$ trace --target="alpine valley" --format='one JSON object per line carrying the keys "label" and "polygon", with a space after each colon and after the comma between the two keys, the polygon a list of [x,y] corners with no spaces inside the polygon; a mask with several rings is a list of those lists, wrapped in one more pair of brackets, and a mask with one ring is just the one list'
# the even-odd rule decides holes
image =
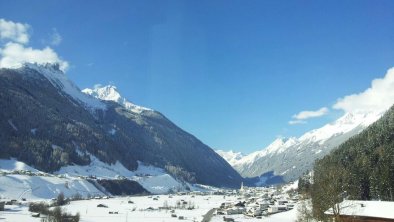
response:
{"label": "alpine valley", "polygon": [[[239,187],[243,181],[248,186],[262,186],[294,181],[312,168],[315,160],[320,159],[351,137],[358,134],[382,116],[383,112],[361,112],[347,113],[337,120],[320,128],[311,131],[298,138],[279,138],[263,149],[247,155],[238,152],[218,150],[216,152],[193,136],[182,130],[160,113],[154,110],[136,105],[122,97],[115,86],[110,85],[81,90],[67,78],[57,65],[39,65],[27,63],[19,69],[0,69],[0,106],[2,110],[0,128],[0,166],[7,175],[0,182],[4,184],[12,184],[16,181],[22,188],[8,187],[17,191],[4,190],[5,193],[18,195],[22,192],[29,192],[32,197],[51,198],[61,192],[71,195],[77,193],[90,194],[94,193],[109,194],[164,193],[182,190],[201,189],[200,184],[218,187]],[[68,189],[58,189],[68,183]]]}

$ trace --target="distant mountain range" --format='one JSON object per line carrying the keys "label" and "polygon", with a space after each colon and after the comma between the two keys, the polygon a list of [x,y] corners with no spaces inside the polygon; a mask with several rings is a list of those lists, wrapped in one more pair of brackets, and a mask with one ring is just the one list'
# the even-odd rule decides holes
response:
{"label": "distant mountain range", "polygon": [[56,172],[69,166],[88,166],[92,163],[92,159],[111,165],[116,164],[133,171],[138,168],[139,162],[161,168],[177,179],[193,183],[205,184],[220,187],[239,187],[243,179],[229,164],[214,151],[195,137],[181,129],[159,112],[136,105],[128,101],[119,94],[115,86],[108,86],[92,89],[85,89],[84,93],[62,73],[57,65],[42,65],[26,64],[22,68],[14,69],[0,69],[0,159],[15,158],[39,170],[47,172]]}
{"label": "distant mountain range", "polygon": [[279,138],[274,141],[267,147],[259,151],[254,152],[248,155],[244,155],[232,151],[226,152],[218,149],[217,153],[225,159],[244,177],[260,177],[260,183],[268,179],[263,175],[276,176],[280,176],[286,182],[295,180],[305,172],[313,168],[314,161],[323,157],[343,142],[362,131],[384,114],[380,112],[356,112],[354,113],[346,113],[341,117],[335,121],[317,129],[312,130],[297,138]]}

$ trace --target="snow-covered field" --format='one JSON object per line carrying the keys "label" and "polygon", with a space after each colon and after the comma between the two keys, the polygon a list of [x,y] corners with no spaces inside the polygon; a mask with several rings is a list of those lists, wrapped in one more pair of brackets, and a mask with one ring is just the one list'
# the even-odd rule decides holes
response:
{"label": "snow-covered field", "polygon": [[17,205],[6,205],[5,207],[5,211],[0,211],[0,221],[15,222],[38,222],[42,219],[38,218],[35,218],[31,216],[31,212],[28,211],[28,206],[26,205],[19,206]]}
{"label": "snow-covered field", "polygon": [[[226,198],[220,195],[199,196],[185,195],[175,195],[170,198],[170,195],[160,195],[155,201],[153,196],[149,196],[116,198],[111,199],[74,201],[69,205],[64,208],[69,212],[74,213],[80,212],[82,222],[88,222],[127,221],[169,221],[179,221],[179,219],[171,216],[170,210],[159,210],[158,208],[166,205],[175,207],[177,202],[183,200],[194,205],[195,209],[191,210],[183,209],[175,209],[175,213],[178,217],[183,216],[186,221],[202,221],[203,217],[209,210],[219,207],[221,203],[229,201],[234,202],[237,200],[237,196],[226,196]],[[287,212],[275,214],[271,216],[260,219],[251,218],[243,215],[225,215],[228,217],[232,217],[239,221],[274,221],[272,222],[280,221],[284,222],[289,221],[295,221],[296,215],[296,210],[292,210]],[[214,216],[211,221],[223,221],[223,215],[218,216]],[[98,208],[97,204],[104,204],[108,206],[108,208]],[[118,214],[109,214],[109,212],[118,212]],[[154,210],[146,210],[150,207],[154,208]],[[132,204],[127,202],[132,200]]]}
{"label": "snow-covered field", "polygon": [[81,179],[71,179],[54,177],[40,176],[35,176],[19,175],[9,174],[11,175],[0,176],[0,197],[8,199],[18,199],[25,198],[29,200],[46,199],[50,199],[55,197],[62,192],[65,196],[70,197],[79,194],[83,196],[87,196],[87,194],[94,195],[105,195],[91,184],[85,180]]}
{"label": "snow-covered field", "polygon": [[[81,222],[112,222],[123,221],[160,222],[164,221],[168,222],[175,221],[179,221],[178,216],[183,216],[185,221],[202,221],[203,217],[210,209],[219,207],[221,203],[228,201],[236,201],[237,196],[228,197],[224,198],[220,195],[199,196],[185,195],[155,195],[151,196],[125,197],[120,197],[108,199],[97,199],[74,201],[62,208],[72,214],[79,212],[81,217]],[[27,206],[6,205],[6,211],[0,213],[0,220],[4,219],[11,222],[40,221],[40,219],[31,217],[31,213],[27,211]],[[261,219],[247,217],[243,215],[226,215],[226,217],[231,217],[238,221],[245,221],[252,222],[256,221],[279,222],[286,222],[295,221],[297,211],[294,209],[289,211],[272,215]],[[168,210],[163,209],[159,211],[159,207],[168,206],[173,207],[177,206],[177,202],[181,202],[181,200],[188,202],[187,206],[194,205],[195,209],[191,210],[183,209],[175,209],[174,213],[177,217],[171,217],[172,213]],[[211,221],[216,222],[223,221],[223,215],[213,217]],[[98,204],[105,204],[108,208],[97,207]],[[150,211],[148,208],[154,208]]]}
{"label": "snow-covered field", "polygon": [[[69,166],[61,168],[56,175],[47,174],[14,159],[0,161],[0,197],[6,200],[15,199],[22,204],[5,206],[6,211],[0,211],[0,220],[20,222],[29,221],[40,221],[40,218],[33,218],[28,210],[28,202],[47,201],[61,193],[68,197],[79,194],[85,197],[89,194],[95,196],[106,196],[83,177],[94,175],[98,178],[112,178],[125,177],[136,181],[149,191],[156,194],[149,196],[118,197],[107,199],[95,199],[74,201],[63,207],[66,212],[74,214],[80,212],[81,220],[86,222],[115,221],[179,221],[179,215],[187,221],[202,221],[205,214],[213,208],[217,208],[224,202],[237,202],[239,196],[208,195],[204,196],[196,195],[163,195],[171,189],[181,188],[182,184],[166,173],[162,169],[144,165],[140,162],[137,171],[129,171],[119,163],[108,165],[93,157],[91,165],[83,166]],[[243,215],[227,215],[239,221],[295,221],[296,209],[286,212],[277,214],[261,219],[250,218]],[[189,185],[192,191],[214,191],[213,187],[195,186]],[[213,216],[212,221],[223,221],[223,216]],[[159,209],[165,206],[176,209],[173,213],[168,209]],[[98,204],[104,204],[108,208],[97,207]],[[182,210],[180,206],[186,206]],[[190,206],[194,209],[188,210]]]}
{"label": "snow-covered field", "polygon": [[[108,179],[127,178],[136,181],[142,185],[145,189],[153,194],[162,194],[167,193],[171,190],[184,190],[185,186],[164,171],[163,169],[151,166],[147,166],[140,162],[137,171],[130,171],[124,167],[121,163],[116,162],[113,166],[102,162],[95,157],[91,155],[91,164],[84,166],[72,165],[63,167],[54,174],[45,173],[14,159],[0,159],[0,188],[0,198],[17,199],[26,198],[31,200],[46,199],[51,199],[62,193],[67,197],[71,197],[77,194],[85,197],[89,195],[94,196],[102,196],[109,195],[102,192],[85,179],[91,175],[98,178]],[[198,188],[189,185],[192,190],[198,190]]]}

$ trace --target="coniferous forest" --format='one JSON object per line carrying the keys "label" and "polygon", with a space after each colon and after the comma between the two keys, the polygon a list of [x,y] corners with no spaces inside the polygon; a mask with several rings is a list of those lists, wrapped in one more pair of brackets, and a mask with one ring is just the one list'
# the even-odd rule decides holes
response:
{"label": "coniferous forest", "polygon": [[384,116],[361,133],[342,144],[329,155],[320,160],[316,161],[314,168],[313,185],[310,185],[305,179],[301,181],[301,189],[309,189],[312,200],[314,215],[320,219],[324,219],[324,211],[334,206],[345,198],[359,200],[371,200],[394,201],[394,105],[386,112]]}

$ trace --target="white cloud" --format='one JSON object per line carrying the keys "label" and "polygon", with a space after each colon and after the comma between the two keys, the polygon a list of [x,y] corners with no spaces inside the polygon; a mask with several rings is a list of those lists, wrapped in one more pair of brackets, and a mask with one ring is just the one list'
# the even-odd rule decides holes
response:
{"label": "white cloud", "polygon": [[53,29],[53,33],[51,35],[51,40],[50,44],[55,46],[60,44],[62,41],[62,36],[58,33],[57,29]]}
{"label": "white cloud", "polygon": [[30,47],[25,47],[24,45],[17,43],[9,42],[3,47],[5,48],[0,49],[0,68],[17,68],[22,66],[25,62],[32,63],[44,64],[49,63],[58,63],[61,70],[65,71],[69,66],[67,62],[60,59],[56,52],[52,48],[46,47],[43,49],[34,49]]}
{"label": "white cloud", "polygon": [[296,120],[305,120],[311,118],[319,117],[327,114],[329,110],[328,109],[327,107],[323,107],[318,110],[312,111],[303,111],[297,114],[293,115],[293,118]]}
{"label": "white cloud", "polygon": [[306,124],[307,122],[303,120],[291,120],[287,123],[290,125],[302,124]]}
{"label": "white cloud", "polygon": [[29,43],[29,36],[28,31],[30,26],[26,24],[11,22],[13,21],[9,21],[2,19],[0,19],[0,39],[3,40],[9,40],[20,43],[25,44]]}
{"label": "white cloud", "polygon": [[[66,71],[69,65],[67,61],[62,60],[55,51],[51,48],[47,46],[42,49],[35,49],[27,45],[30,37],[28,33],[29,25],[27,24],[16,23],[11,21],[7,21],[3,19],[0,19],[0,40],[7,40],[7,42],[0,42],[0,68],[17,68],[21,67],[25,63],[34,63],[41,64],[54,63],[58,63],[62,71]],[[59,44],[62,40],[61,36],[57,32],[55,28],[54,33],[51,44]]]}
{"label": "white cloud", "polygon": [[319,109],[314,111],[302,111],[292,116],[292,120],[291,120],[287,123],[291,125],[301,124],[305,124],[307,123],[305,120],[318,117],[325,115],[329,112],[329,109],[327,107],[323,107]]}
{"label": "white cloud", "polygon": [[378,112],[387,110],[394,102],[394,68],[392,68],[387,71],[386,75],[382,78],[374,79],[371,84],[371,87],[362,92],[346,96],[337,100],[337,101],[333,106],[334,109],[338,109],[343,110],[347,112],[359,112],[357,111],[365,112],[376,111]]}

